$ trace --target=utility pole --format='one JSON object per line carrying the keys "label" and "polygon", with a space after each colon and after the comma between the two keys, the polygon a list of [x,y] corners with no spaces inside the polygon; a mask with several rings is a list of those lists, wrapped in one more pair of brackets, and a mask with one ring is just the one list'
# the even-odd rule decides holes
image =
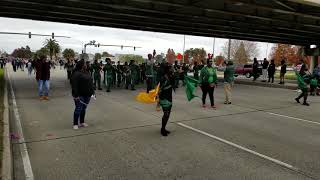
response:
{"label": "utility pole", "polygon": [[185,61],[185,34],[184,36],[183,49],[183,64]]}
{"label": "utility pole", "polygon": [[214,59],[215,51],[215,41],[216,39],[214,37],[213,42],[213,51],[212,56]]}
{"label": "utility pole", "polygon": [[231,46],[231,39],[229,39],[228,48],[228,59],[230,62],[230,58]]}
{"label": "utility pole", "polygon": [[269,43],[267,43],[266,55],[265,59],[266,57],[268,60],[268,56],[267,58],[268,54],[268,47]]}

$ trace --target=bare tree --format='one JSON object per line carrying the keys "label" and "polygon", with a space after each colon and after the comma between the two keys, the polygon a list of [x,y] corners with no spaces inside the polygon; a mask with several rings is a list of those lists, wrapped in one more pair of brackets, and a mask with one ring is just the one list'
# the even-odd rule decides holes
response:
{"label": "bare tree", "polygon": [[[231,40],[230,57],[232,60],[236,59],[236,55],[238,50],[239,50],[241,43],[243,43],[246,54],[246,55],[249,59],[253,59],[254,57],[258,56],[259,52],[258,46],[256,42],[247,41],[241,40]],[[223,56],[228,57],[228,50],[229,42],[227,41],[223,47]]]}
{"label": "bare tree", "polygon": [[236,52],[235,57],[233,59],[236,65],[237,64],[245,64],[247,63],[249,59],[248,58],[248,54],[245,49],[244,43],[242,42],[241,42],[239,47]]}

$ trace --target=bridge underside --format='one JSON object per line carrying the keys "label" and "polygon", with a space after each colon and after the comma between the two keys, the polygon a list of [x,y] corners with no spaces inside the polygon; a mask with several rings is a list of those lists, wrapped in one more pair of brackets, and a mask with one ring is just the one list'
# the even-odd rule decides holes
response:
{"label": "bridge underside", "polygon": [[47,0],[0,0],[0,16],[38,20],[71,23],[85,25],[92,25],[130,29],[161,32],[193,35],[247,40],[255,41],[292,44],[306,46],[312,44],[319,44],[320,36],[320,5],[315,3],[311,0],[307,1],[299,0],[162,0],[160,1],[154,0]]}

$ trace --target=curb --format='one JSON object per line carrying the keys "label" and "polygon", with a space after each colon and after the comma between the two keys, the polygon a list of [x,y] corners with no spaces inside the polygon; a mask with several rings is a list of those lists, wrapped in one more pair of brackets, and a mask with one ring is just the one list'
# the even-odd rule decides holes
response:
{"label": "curb", "polygon": [[9,122],[9,111],[8,98],[7,83],[6,78],[7,72],[5,68],[4,77],[5,81],[4,90],[4,103],[3,122],[4,127],[3,138],[3,147],[2,162],[2,166],[1,179],[4,180],[12,180],[13,171],[12,170],[12,154],[11,147],[10,132],[9,127],[10,129]]}
{"label": "curb", "polygon": [[[234,82],[235,84],[248,85],[261,87],[274,88],[287,89],[292,90],[296,90],[298,89],[298,85],[294,84],[294,85],[283,84],[285,85],[275,84],[265,83],[261,82],[260,84],[260,82],[256,82],[244,80],[235,79]],[[224,82],[223,78],[218,78],[218,82],[222,83]]]}
{"label": "curb", "polygon": [[288,89],[293,90],[297,90],[298,88],[298,86],[296,85],[290,85],[292,86],[286,85],[272,84],[255,82],[243,81],[235,80],[235,84],[249,85],[262,87],[275,88]]}

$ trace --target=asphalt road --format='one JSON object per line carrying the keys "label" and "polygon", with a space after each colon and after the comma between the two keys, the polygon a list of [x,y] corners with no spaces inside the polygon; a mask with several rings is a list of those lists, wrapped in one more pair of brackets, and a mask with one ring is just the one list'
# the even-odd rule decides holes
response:
{"label": "asphalt road", "polygon": [[[15,95],[24,138],[26,144],[34,178],[38,180],[134,179],[215,179],[219,180],[242,179],[273,180],[320,179],[320,97],[310,97],[309,101],[312,106],[306,107],[295,103],[293,99],[297,95],[296,91],[243,85],[234,85],[232,105],[224,105],[224,96],[222,84],[215,91],[217,110],[201,108],[201,101],[197,98],[191,102],[187,102],[183,88],[179,88],[174,95],[172,114],[167,127],[172,133],[167,137],[161,137],[160,128],[162,112],[155,112],[155,105],[148,105],[137,102],[134,98],[141,89],[135,92],[122,89],[112,89],[111,94],[104,91],[97,91],[97,100],[92,100],[88,108],[86,120],[90,127],[77,130],[72,130],[72,117],[74,106],[69,85],[64,72],[57,69],[52,73],[50,102],[39,102],[37,95],[37,87],[34,77],[28,77],[26,73],[19,71],[15,73],[9,68],[9,72]],[[15,180],[26,179],[25,170],[26,164],[21,153],[21,143],[17,137],[13,142],[14,166]],[[11,107],[11,133],[18,133],[16,115]],[[10,98],[11,106],[14,100]],[[200,95],[199,88],[196,93]]]}

